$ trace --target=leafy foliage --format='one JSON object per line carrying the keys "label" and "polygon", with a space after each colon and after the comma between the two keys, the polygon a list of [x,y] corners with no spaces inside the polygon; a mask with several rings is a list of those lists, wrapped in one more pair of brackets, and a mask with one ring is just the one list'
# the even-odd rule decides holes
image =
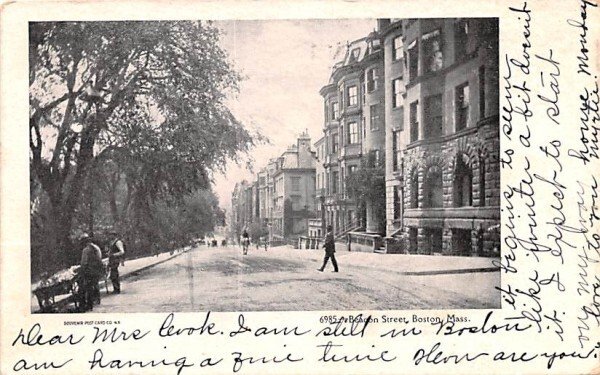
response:
{"label": "leafy foliage", "polygon": [[[358,206],[364,208],[367,203],[371,205],[376,217],[382,218],[384,221],[385,215],[385,167],[383,163],[377,163],[373,152],[362,157],[360,167],[354,172],[347,175],[345,179],[347,192],[349,197],[357,201]],[[379,228],[383,228],[382,223],[378,223]],[[359,212],[364,212],[364,209],[360,209]]]}
{"label": "leafy foliage", "polygon": [[254,242],[258,241],[260,237],[267,237],[268,235],[268,228],[262,223],[256,222],[252,222],[249,227],[248,232],[253,242]]}
{"label": "leafy foliage", "polygon": [[[110,204],[115,225],[142,225],[156,208],[154,201],[170,205],[180,204],[187,195],[209,188],[212,171],[224,169],[228,160],[236,160],[253,146],[254,138],[231,113],[225,104],[227,96],[236,92],[239,75],[232,70],[225,53],[218,45],[219,32],[208,23],[185,21],[158,21],[154,22],[120,21],[116,22],[63,22],[30,24],[30,132],[31,174],[48,198],[54,242],[49,244],[61,253],[73,251],[69,236],[73,234],[73,220],[82,204],[89,204],[89,198],[100,191]],[[126,190],[119,210],[115,196],[117,188]]]}

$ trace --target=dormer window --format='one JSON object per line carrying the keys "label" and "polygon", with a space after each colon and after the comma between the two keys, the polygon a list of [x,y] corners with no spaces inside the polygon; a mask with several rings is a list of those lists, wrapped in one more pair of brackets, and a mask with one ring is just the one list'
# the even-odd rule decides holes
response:
{"label": "dormer window", "polygon": [[371,53],[373,53],[379,50],[380,48],[380,40],[378,39],[374,39],[369,42],[370,52]]}

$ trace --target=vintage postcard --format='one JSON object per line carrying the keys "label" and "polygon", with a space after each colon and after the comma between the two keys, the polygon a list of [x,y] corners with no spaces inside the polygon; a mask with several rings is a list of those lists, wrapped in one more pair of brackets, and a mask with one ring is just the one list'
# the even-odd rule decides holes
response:
{"label": "vintage postcard", "polygon": [[1,373],[95,374],[300,373],[330,374],[428,373],[600,373],[600,234],[598,130],[600,126],[598,77],[600,13],[596,1],[436,1],[427,4],[408,0],[367,2],[276,1],[272,2],[16,2],[5,4],[0,12],[2,149],[1,238]]}

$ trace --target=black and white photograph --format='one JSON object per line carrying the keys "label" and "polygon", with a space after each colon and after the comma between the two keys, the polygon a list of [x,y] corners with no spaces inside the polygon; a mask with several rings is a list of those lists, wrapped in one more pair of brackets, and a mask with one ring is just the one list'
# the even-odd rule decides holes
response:
{"label": "black and white photograph", "polygon": [[385,18],[140,21],[99,21],[29,22],[29,145],[31,313],[158,313],[183,312],[495,309],[501,308],[500,223],[499,18]]}

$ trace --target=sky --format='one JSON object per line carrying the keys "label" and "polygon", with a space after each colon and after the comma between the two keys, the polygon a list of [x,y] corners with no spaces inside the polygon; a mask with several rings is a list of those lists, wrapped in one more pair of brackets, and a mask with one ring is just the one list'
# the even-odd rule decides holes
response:
{"label": "sky", "polygon": [[222,31],[221,46],[228,54],[233,67],[244,76],[238,95],[228,101],[229,106],[235,116],[252,131],[259,131],[270,139],[270,143],[257,146],[251,152],[253,171],[247,169],[244,162],[239,166],[232,162],[225,173],[216,175],[214,189],[219,199],[221,207],[229,210],[231,203],[231,194],[236,183],[245,179],[249,181],[253,180],[256,172],[266,165],[270,158],[277,157],[291,145],[299,134],[307,130],[313,143],[322,136],[323,116],[323,100],[318,91],[328,82],[332,67],[348,41],[364,37],[375,29],[377,21],[373,19],[349,20],[259,20],[215,21],[214,25]]}

